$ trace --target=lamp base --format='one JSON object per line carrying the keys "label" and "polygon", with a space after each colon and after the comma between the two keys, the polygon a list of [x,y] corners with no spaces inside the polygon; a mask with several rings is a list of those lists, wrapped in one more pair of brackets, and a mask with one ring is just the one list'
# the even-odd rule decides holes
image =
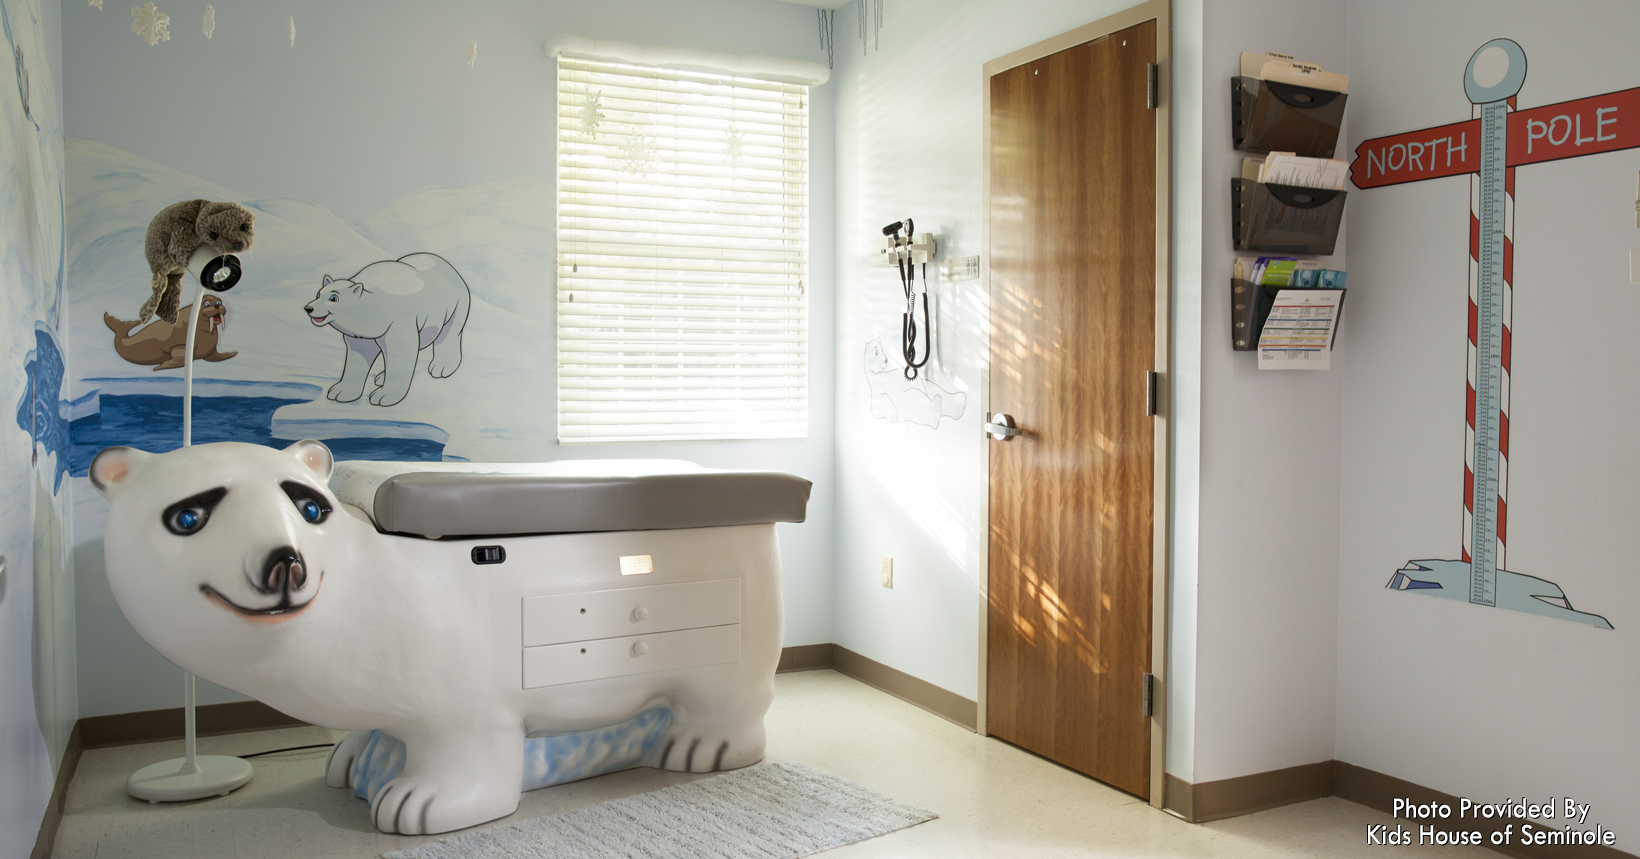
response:
{"label": "lamp base", "polygon": [[172,759],[142,768],[130,776],[127,782],[128,794],[152,803],[192,800],[225,795],[247,783],[253,776],[252,764],[244,759],[229,756],[207,755],[194,758],[195,767],[189,768],[185,758]]}

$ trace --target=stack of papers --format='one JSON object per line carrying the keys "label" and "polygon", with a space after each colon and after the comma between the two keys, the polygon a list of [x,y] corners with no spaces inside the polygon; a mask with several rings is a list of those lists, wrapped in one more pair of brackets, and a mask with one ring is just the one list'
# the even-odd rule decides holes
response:
{"label": "stack of papers", "polygon": [[1333,72],[1326,72],[1317,64],[1295,60],[1292,56],[1274,52],[1263,54],[1243,52],[1241,56],[1241,74],[1264,80],[1338,92],[1347,94],[1348,76]]}
{"label": "stack of papers", "polygon": [[1242,179],[1260,182],[1318,189],[1342,191],[1348,174],[1349,163],[1345,160],[1303,157],[1290,152],[1272,152],[1262,158],[1248,157],[1243,160]]}
{"label": "stack of papers", "polygon": [[1272,309],[1260,333],[1258,345],[1258,365],[1260,370],[1298,369],[1303,370],[1328,370],[1338,316],[1344,296],[1344,290],[1296,289],[1282,289],[1276,295]]}

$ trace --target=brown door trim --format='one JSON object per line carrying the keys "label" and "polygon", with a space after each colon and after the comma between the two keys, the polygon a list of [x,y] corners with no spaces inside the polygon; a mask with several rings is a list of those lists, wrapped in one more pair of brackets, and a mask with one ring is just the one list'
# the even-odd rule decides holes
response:
{"label": "brown door trim", "polygon": [[[1159,377],[1154,428],[1152,594],[1152,673],[1155,679],[1151,727],[1150,804],[1160,809],[1165,793],[1168,608],[1170,600],[1168,587],[1170,516],[1171,417],[1170,413],[1171,347],[1171,0],[1149,0],[1125,10],[983,64],[982,80],[983,170],[982,236],[981,289],[990,295],[991,186],[990,79],[999,73],[1152,19],[1156,21],[1156,55],[1158,67],[1156,121],[1155,258],[1155,368]],[[978,732],[985,735],[988,667],[988,552],[980,554],[978,617]],[[989,370],[981,376],[981,414],[990,416]],[[987,454],[981,458],[983,478],[989,486],[990,445],[982,439]]]}

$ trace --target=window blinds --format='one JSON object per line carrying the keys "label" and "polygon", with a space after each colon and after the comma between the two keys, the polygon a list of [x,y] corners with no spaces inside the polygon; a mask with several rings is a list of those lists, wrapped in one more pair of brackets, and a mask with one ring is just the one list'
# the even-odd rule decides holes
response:
{"label": "window blinds", "polygon": [[807,86],[559,57],[558,70],[558,202],[557,301],[559,441],[564,443],[805,437],[807,426],[807,255],[808,133]]}

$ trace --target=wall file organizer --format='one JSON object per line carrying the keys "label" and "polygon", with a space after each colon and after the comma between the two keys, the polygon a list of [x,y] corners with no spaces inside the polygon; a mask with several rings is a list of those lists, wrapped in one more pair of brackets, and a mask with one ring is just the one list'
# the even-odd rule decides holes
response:
{"label": "wall file organizer", "polygon": [[1343,191],[1270,184],[1237,178],[1231,180],[1234,246],[1236,250],[1266,251],[1282,253],[1333,254],[1347,194]]}
{"label": "wall file organizer", "polygon": [[1236,150],[1256,152],[1291,152],[1304,157],[1332,158],[1336,146],[1348,96],[1344,93],[1264,80],[1249,76],[1231,77],[1232,95],[1232,131]]}
{"label": "wall file organizer", "polygon": [[[1262,332],[1270,316],[1278,293],[1283,290],[1296,288],[1289,286],[1261,285],[1248,280],[1232,278],[1231,283],[1231,329],[1233,350],[1256,352]],[[1329,349],[1337,343],[1335,336]],[[1341,323],[1341,303],[1338,322]]]}

